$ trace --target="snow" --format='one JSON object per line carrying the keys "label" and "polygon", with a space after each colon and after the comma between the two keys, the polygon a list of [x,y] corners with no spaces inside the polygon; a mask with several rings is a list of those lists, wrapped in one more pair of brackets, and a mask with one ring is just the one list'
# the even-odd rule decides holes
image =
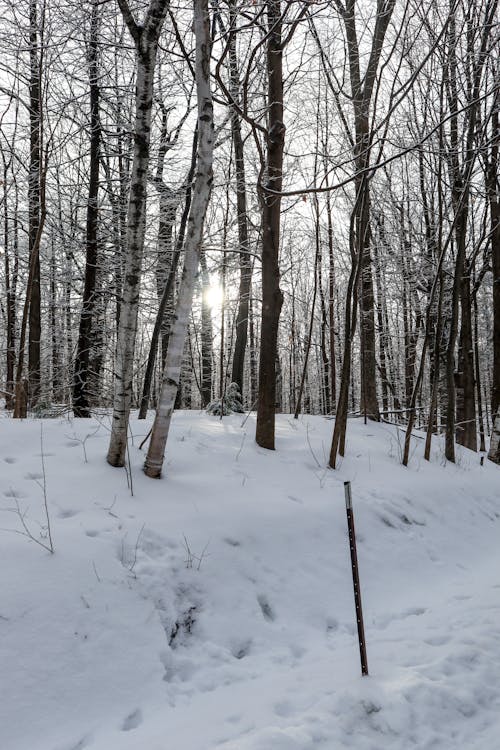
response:
{"label": "snow", "polygon": [[[348,454],[337,471],[324,469],[334,422],[320,417],[277,417],[277,451],[267,452],[254,444],[254,415],[243,424],[242,414],[220,419],[195,412],[177,412],[173,420],[163,480],[146,479],[141,470],[144,454],[137,448],[151,424],[132,419],[132,497],[126,471],[105,464],[110,417],[88,420],[0,421],[0,571],[2,596],[0,602],[0,747],[4,750],[167,750],[344,750],[490,750],[498,746],[500,727],[500,576],[498,467],[459,447],[456,466],[444,462],[442,443],[436,439],[431,464],[422,460],[423,439],[416,439],[409,469],[399,464],[403,433],[391,426],[349,421]],[[351,480],[370,676],[360,676],[343,484]],[[16,500],[34,537],[44,533],[42,452],[45,466],[47,495],[55,555],[14,531],[22,531]]]}

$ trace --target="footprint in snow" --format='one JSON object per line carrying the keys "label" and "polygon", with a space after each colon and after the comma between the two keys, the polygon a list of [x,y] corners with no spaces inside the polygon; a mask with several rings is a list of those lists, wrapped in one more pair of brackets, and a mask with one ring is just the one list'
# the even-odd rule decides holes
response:
{"label": "footprint in snow", "polygon": [[93,538],[98,537],[99,535],[99,531],[90,529],[85,531],[86,536]]}
{"label": "footprint in snow", "polygon": [[282,717],[288,717],[292,715],[294,711],[292,704],[289,701],[285,700],[279,702],[274,705],[274,712],[277,716]]}
{"label": "footprint in snow", "polygon": [[17,458],[11,457],[5,457],[4,460],[5,463],[10,464],[15,464],[18,460]]}
{"label": "footprint in snow", "polygon": [[22,499],[26,498],[29,496],[27,494],[15,489],[11,488],[10,488],[3,493],[5,497],[9,498]]}
{"label": "footprint in snow", "polygon": [[258,595],[257,600],[265,620],[271,622],[275,620],[275,615],[266,597],[262,595]]}
{"label": "footprint in snow", "polygon": [[338,621],[334,618],[327,618],[326,623],[326,629],[327,633],[333,632],[334,631],[338,629],[339,625]]}
{"label": "footprint in snow", "polygon": [[296,644],[293,644],[289,646],[289,647],[291,655],[296,659],[301,659],[306,653],[306,649],[303,647]]}
{"label": "footprint in snow", "polygon": [[137,728],[141,725],[143,720],[141,709],[137,709],[127,716],[124,721],[122,727],[122,731],[130,731]]}
{"label": "footprint in snow", "polygon": [[225,537],[223,540],[225,543],[233,547],[237,547],[241,546],[241,543],[237,540],[229,537]]}
{"label": "footprint in snow", "polygon": [[84,750],[84,748],[88,747],[91,738],[87,736],[81,739],[74,745],[69,746],[66,750]]}
{"label": "footprint in snow", "polygon": [[225,723],[235,724],[239,723],[242,719],[243,718],[241,714],[234,714],[225,718]]}
{"label": "footprint in snow", "polygon": [[410,608],[402,612],[401,615],[402,618],[406,618],[412,616],[419,616],[425,614],[426,610],[426,608],[422,607],[417,607],[413,608]]}
{"label": "footprint in snow", "polygon": [[425,643],[432,646],[441,646],[447,644],[450,640],[449,636],[434,636],[424,640]]}
{"label": "footprint in snow", "polygon": [[28,472],[25,476],[24,478],[30,480],[39,480],[43,479],[43,474],[38,472]]}
{"label": "footprint in snow", "polygon": [[246,657],[249,653],[251,648],[252,642],[251,640],[247,640],[236,644],[231,648],[231,652],[236,659],[240,660]]}
{"label": "footprint in snow", "polygon": [[64,519],[71,518],[75,516],[79,513],[79,511],[71,509],[67,509],[65,510],[61,510],[59,514],[58,513],[58,518]]}

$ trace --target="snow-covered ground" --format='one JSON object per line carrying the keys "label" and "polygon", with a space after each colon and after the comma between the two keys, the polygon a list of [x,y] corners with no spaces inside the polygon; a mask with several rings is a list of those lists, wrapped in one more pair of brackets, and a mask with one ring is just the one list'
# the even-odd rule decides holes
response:
{"label": "snow-covered ground", "polygon": [[[398,463],[402,433],[393,427],[350,421],[347,457],[338,472],[324,469],[334,422],[320,417],[278,417],[277,452],[262,451],[254,442],[254,416],[218,418],[187,412],[175,414],[163,480],[148,480],[141,472],[143,454],[137,448],[151,423],[132,420],[133,443],[130,448],[133,497],[126,471],[105,464],[110,420],[0,421],[0,691],[0,750],[343,750],[494,750],[500,746],[500,468],[461,448],[457,465],[444,464],[442,445],[437,440],[431,465],[422,460],[423,440],[417,438],[409,469]],[[360,677],[343,488],[344,480],[352,481],[370,677]],[[16,502],[30,532],[44,543],[43,460],[55,555],[10,529],[23,532]]]}

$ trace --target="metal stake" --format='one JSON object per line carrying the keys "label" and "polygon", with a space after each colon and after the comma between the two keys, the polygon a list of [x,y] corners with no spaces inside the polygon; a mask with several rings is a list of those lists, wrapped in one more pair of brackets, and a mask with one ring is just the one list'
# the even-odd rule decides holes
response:
{"label": "metal stake", "polygon": [[347,522],[348,528],[352,571],[354,595],[359,645],[360,652],[361,670],[363,676],[368,676],[368,668],[366,648],[363,619],[358,567],[356,543],[350,481],[344,482]]}

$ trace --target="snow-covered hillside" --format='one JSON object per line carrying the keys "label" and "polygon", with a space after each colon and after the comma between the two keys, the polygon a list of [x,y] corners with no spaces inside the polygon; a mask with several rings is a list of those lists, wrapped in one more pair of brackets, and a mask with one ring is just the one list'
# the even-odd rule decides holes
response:
{"label": "snow-covered hillside", "polygon": [[[143,454],[137,448],[151,424],[132,420],[132,497],[126,472],[105,464],[110,417],[94,420],[0,421],[0,577],[0,661],[1,665],[0,744],[1,750],[344,750],[493,750],[500,746],[500,468],[461,448],[457,465],[446,464],[438,441],[430,465],[422,460],[423,441],[417,438],[409,469],[398,463],[402,434],[395,427],[349,422],[348,456],[338,472],[324,469],[334,422],[320,417],[278,417],[276,453],[259,449],[254,442],[254,419],[235,416],[220,419],[193,412],[175,414],[164,480],[149,480],[141,473]],[[370,677],[360,677],[343,488],[344,480],[352,481]],[[45,534],[42,456],[55,555],[10,529],[24,531],[16,503],[32,535]]]}

